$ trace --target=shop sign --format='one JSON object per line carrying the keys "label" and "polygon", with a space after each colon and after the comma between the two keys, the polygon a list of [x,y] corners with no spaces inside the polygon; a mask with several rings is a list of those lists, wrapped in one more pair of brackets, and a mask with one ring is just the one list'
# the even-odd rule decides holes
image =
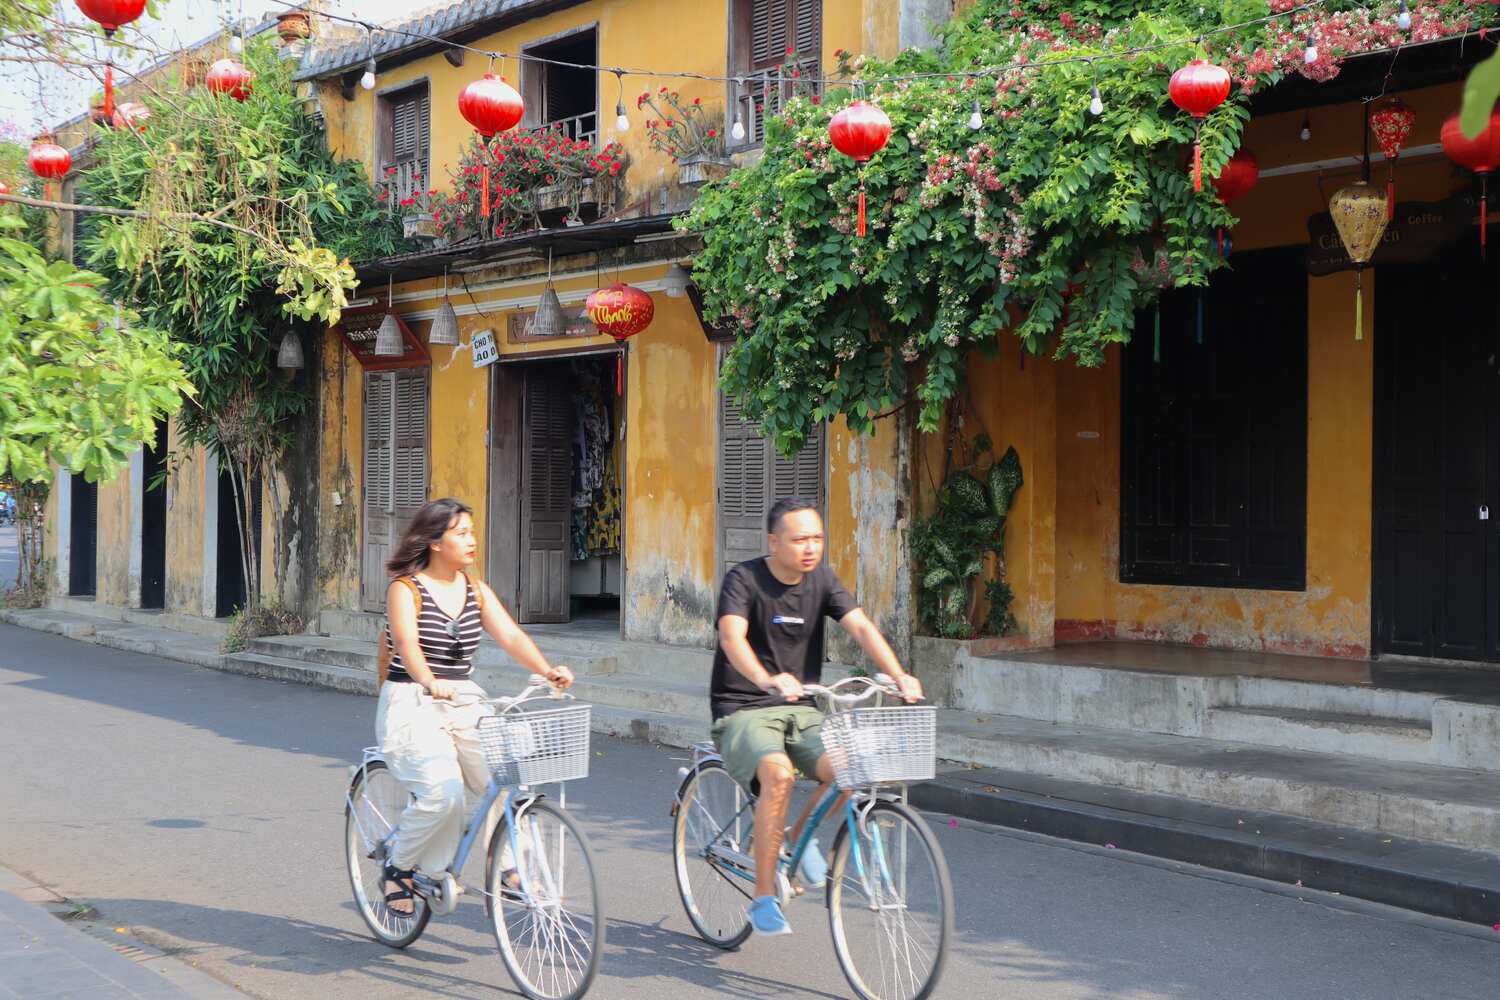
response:
{"label": "shop sign", "polygon": [[498,359],[499,355],[493,330],[487,329],[476,332],[473,336],[471,343],[473,358],[473,367],[480,368],[493,363]]}
{"label": "shop sign", "polygon": [[[1397,202],[1395,219],[1390,223],[1368,266],[1416,264],[1433,260],[1452,243],[1464,237],[1476,223],[1479,199],[1473,194],[1462,194],[1446,200],[1435,202]],[[1325,212],[1309,218],[1308,273],[1317,277],[1354,268],[1332,222],[1331,216]]]}

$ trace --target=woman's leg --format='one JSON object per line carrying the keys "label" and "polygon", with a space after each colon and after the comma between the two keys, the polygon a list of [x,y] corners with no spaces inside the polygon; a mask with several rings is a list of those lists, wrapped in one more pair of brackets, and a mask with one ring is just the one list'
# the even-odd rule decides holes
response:
{"label": "woman's leg", "polygon": [[399,691],[389,698],[382,720],[381,744],[390,772],[410,790],[417,799],[402,814],[393,838],[395,843],[390,856],[391,864],[398,869],[413,869],[434,876],[444,872],[453,859],[463,828],[464,782],[453,737],[443,728],[442,710],[430,702],[420,702],[416,685],[397,685],[411,690]]}

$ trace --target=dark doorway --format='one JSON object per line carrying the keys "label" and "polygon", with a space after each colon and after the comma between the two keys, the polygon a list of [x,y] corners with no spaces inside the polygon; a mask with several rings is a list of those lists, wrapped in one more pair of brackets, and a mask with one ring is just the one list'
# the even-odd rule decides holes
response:
{"label": "dark doorway", "polygon": [[147,609],[165,608],[166,536],[166,489],[165,476],[168,442],[167,422],[158,422],[154,438],[144,450],[141,505],[141,561],[140,606]]}
{"label": "dark doorway", "polygon": [[98,485],[87,481],[81,473],[72,473],[70,491],[69,596],[95,596],[97,583],[97,519]]}
{"label": "dark doorway", "polygon": [[[239,527],[235,512],[236,502],[234,487],[228,469],[221,466],[218,483],[219,493],[217,529],[217,552],[216,617],[226,617],[245,606],[248,596],[240,542]],[[241,502],[249,501],[248,518],[252,526],[256,551],[260,552],[261,538],[262,493],[260,477],[256,477],[250,484],[248,498],[241,498]]]}
{"label": "dark doorway", "polygon": [[1408,271],[1381,270],[1376,286],[1374,608],[1376,653],[1475,661],[1500,661],[1500,540],[1495,521],[1500,502],[1500,337],[1493,319],[1493,296],[1500,274],[1495,262],[1485,263],[1471,243],[1464,243],[1439,262]]}

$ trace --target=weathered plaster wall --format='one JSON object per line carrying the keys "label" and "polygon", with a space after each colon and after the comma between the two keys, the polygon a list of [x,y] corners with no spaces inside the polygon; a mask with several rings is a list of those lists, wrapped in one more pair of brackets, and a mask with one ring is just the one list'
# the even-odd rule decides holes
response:
{"label": "weathered plaster wall", "polygon": [[363,369],[348,352],[339,336],[331,331],[324,335],[319,368],[320,385],[318,391],[320,421],[319,488],[316,504],[318,542],[316,548],[318,593],[321,607],[351,609],[359,608],[360,521],[363,409]]}
{"label": "weathered plaster wall", "polygon": [[169,428],[168,449],[176,464],[167,484],[166,567],[166,610],[196,615],[212,615],[214,610],[211,603],[204,607],[204,545],[206,506],[206,467],[210,464],[201,448],[188,448],[183,441],[175,419]]}
{"label": "weathered plaster wall", "polygon": [[126,606],[132,603],[129,558],[132,502],[128,464],[113,478],[98,483],[98,506],[96,600],[102,604]]}
{"label": "weathered plaster wall", "polygon": [[[1366,274],[1365,339],[1353,339],[1354,276],[1345,273],[1308,280],[1309,379],[1308,396],[1307,587],[1300,592],[1119,584],[1120,367],[1118,350],[1111,351],[1104,367],[1087,371],[1069,363],[1058,366],[1058,639],[1124,636],[1237,648],[1347,656],[1367,655],[1371,632],[1371,511],[1372,507],[1373,313],[1378,274]],[[1322,176],[1306,173],[1266,178],[1236,208],[1242,223],[1234,231],[1236,251],[1307,242],[1306,219],[1324,209],[1324,197],[1358,176],[1356,167]],[[1360,110],[1348,105],[1312,112],[1313,141],[1297,142],[1301,112],[1253,120],[1246,145],[1255,151],[1263,168],[1336,156],[1360,149]],[[1442,158],[1403,161],[1398,171],[1401,199],[1438,200],[1451,192],[1453,174]],[[1402,95],[1419,115],[1409,146],[1436,142],[1438,127],[1457,101],[1452,87]],[[1384,164],[1376,164],[1376,181],[1384,176]]]}

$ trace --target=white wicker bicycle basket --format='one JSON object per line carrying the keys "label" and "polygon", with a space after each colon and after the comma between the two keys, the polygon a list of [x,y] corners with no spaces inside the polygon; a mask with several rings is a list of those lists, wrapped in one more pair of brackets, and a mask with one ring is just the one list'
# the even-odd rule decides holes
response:
{"label": "white wicker bicycle basket", "polygon": [[528,710],[522,709],[484,718],[479,722],[478,731],[489,768],[502,785],[531,785],[587,778],[589,772],[590,706],[583,704],[559,708]]}
{"label": "white wicker bicycle basket", "polygon": [[935,775],[936,709],[930,705],[856,708],[830,715],[823,722],[821,736],[839,787],[845,789],[864,787],[880,783],[929,780]]}

